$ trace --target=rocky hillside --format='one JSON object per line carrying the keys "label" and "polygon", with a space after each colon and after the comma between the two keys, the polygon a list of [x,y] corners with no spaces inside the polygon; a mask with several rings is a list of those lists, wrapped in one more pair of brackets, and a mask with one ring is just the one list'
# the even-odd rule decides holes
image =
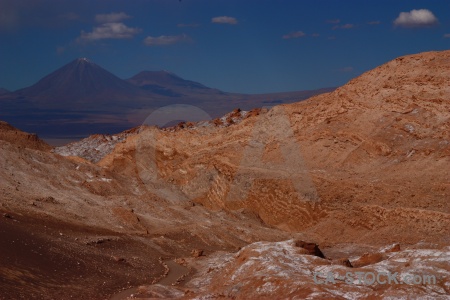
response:
{"label": "rocky hillside", "polygon": [[114,152],[101,161],[99,165],[135,176],[150,184],[156,181],[172,185],[193,201],[213,210],[232,210],[247,209],[257,214],[266,223],[288,231],[312,231],[321,241],[337,242],[341,237],[335,233],[345,234],[347,241],[362,242],[384,241],[389,242],[402,241],[412,243],[425,239],[448,238],[444,233],[448,233],[449,208],[447,200],[450,193],[448,164],[450,151],[448,85],[446,79],[450,74],[450,52],[417,54],[397,59],[363,75],[331,93],[318,96],[303,102],[275,107],[268,111],[263,110],[234,126],[224,127],[195,127],[170,132],[149,128],[117,147]]}
{"label": "rocky hillside", "polygon": [[15,145],[27,148],[40,150],[47,151],[53,148],[44,142],[45,141],[40,140],[36,134],[32,134],[21,131],[7,123],[0,120],[0,140],[6,141],[11,143]]}
{"label": "rocky hillside", "polygon": [[[311,255],[294,240],[278,242],[262,242],[254,243],[233,254],[218,253],[203,259],[189,259],[189,263],[195,266],[200,272],[182,288],[157,285],[143,286],[137,290],[136,296],[145,297],[183,298],[188,299],[196,298],[271,299],[275,296],[284,299],[372,299],[398,298],[408,295],[413,295],[418,299],[448,299],[449,285],[440,274],[448,274],[450,270],[449,265],[441,262],[450,259],[450,246],[439,250],[432,245],[423,244],[405,249],[401,249],[398,244],[385,247],[348,258],[326,259]],[[378,274],[382,272],[398,275],[391,279],[393,284],[368,284],[373,280],[370,276],[358,278],[357,272],[364,274]],[[436,276],[436,284],[411,284],[414,274],[416,282],[429,280],[425,275]],[[341,253],[353,250],[351,246],[341,246]],[[387,283],[389,279],[386,275],[381,275],[378,281]],[[430,273],[430,265],[434,269]]]}
{"label": "rocky hillside", "polygon": [[[4,283],[6,296],[13,298],[20,294],[27,282],[34,282],[29,295],[52,295],[59,298],[74,295],[102,299],[115,293],[114,299],[126,299],[131,296],[152,298],[210,298],[257,299],[288,298],[323,299],[331,298],[430,297],[434,299],[447,299],[449,294],[450,196],[450,99],[450,50],[401,57],[364,74],[332,92],[314,97],[306,101],[247,112],[235,111],[223,118],[209,122],[185,123],[166,129],[144,126],[128,134],[96,137],[55,150],[60,154],[18,147],[16,142],[0,141],[0,180],[2,223],[0,234],[6,241],[0,249],[0,255],[8,257],[8,264],[0,267],[0,283]],[[437,282],[417,286],[346,283],[341,280],[331,285],[317,285],[313,274],[359,272],[385,272],[434,276]],[[58,255],[47,271],[31,272],[40,267],[20,258],[30,252],[25,244],[44,245],[43,256]],[[17,243],[7,232],[15,232],[22,237],[21,251],[10,252]],[[55,288],[54,282],[60,283],[60,273],[72,283],[62,290]],[[35,236],[27,235],[31,223]]]}
{"label": "rocky hillside", "polygon": [[[134,177],[108,170],[79,157],[66,157],[32,146],[26,133],[15,130],[14,137],[11,141],[0,140],[0,252],[5,261],[0,267],[0,299],[41,299],[50,298],[69,299],[73,297],[88,299],[105,299],[129,287],[163,280],[169,285],[177,281],[176,269],[178,265],[172,259],[190,257],[191,252],[206,255],[219,251],[233,252],[249,243],[263,240],[277,240],[290,238],[290,234],[269,228],[253,213],[242,211],[231,214],[223,212],[212,212],[194,203],[177,190],[168,185],[149,187]],[[11,127],[5,124],[0,130],[0,137],[10,133]],[[193,273],[192,269],[185,268],[188,279]]]}
{"label": "rocky hillside", "polygon": [[215,211],[223,210],[233,212],[244,209],[253,212],[267,224],[286,231],[306,234],[325,247],[334,247],[342,242],[378,246],[399,242],[403,245],[414,245],[421,242],[435,243],[438,248],[450,243],[449,168],[450,143],[449,86],[447,79],[450,75],[450,51],[418,54],[399,58],[362,75],[332,93],[321,95],[302,102],[260,111],[235,125],[227,127],[189,127],[171,132],[148,128],[119,146],[98,164],[114,171],[120,171],[139,178],[148,185],[170,184],[194,202]]}

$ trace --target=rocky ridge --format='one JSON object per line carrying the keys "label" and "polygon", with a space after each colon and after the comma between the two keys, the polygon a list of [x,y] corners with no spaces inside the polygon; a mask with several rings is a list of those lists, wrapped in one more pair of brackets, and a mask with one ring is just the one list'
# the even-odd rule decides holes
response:
{"label": "rocky ridge", "polygon": [[49,151],[52,147],[47,144],[43,141],[39,139],[39,138],[36,134],[32,134],[21,131],[7,123],[0,120],[0,140],[6,141],[18,146],[33,149],[45,151]]}

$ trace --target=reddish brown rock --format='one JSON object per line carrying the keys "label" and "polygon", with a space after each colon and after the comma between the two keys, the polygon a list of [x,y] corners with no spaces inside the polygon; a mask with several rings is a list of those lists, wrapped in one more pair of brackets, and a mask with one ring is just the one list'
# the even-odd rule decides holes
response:
{"label": "reddish brown rock", "polygon": [[201,249],[195,249],[191,251],[191,256],[193,257],[197,257],[204,256],[204,251]]}
{"label": "reddish brown rock", "polygon": [[32,134],[24,132],[16,128],[5,122],[0,121],[0,139],[8,142],[17,146],[33,149],[37,150],[48,151],[52,149],[52,147],[40,139],[36,134]]}
{"label": "reddish brown rock", "polygon": [[365,253],[359,258],[358,259],[351,262],[352,266],[356,268],[362,267],[374,264],[379,262],[385,259],[385,256],[381,253]]}
{"label": "reddish brown rock", "polygon": [[352,268],[353,266],[349,259],[347,258],[339,258],[341,259],[336,259],[332,260],[332,263],[338,265],[342,265],[347,267]]}
{"label": "reddish brown rock", "polygon": [[400,244],[395,244],[385,250],[385,252],[397,252],[401,251],[401,249]]}
{"label": "reddish brown rock", "polygon": [[309,243],[304,241],[298,240],[295,241],[295,246],[298,247],[302,248],[306,250],[307,250],[308,254],[316,256],[321,258],[325,258],[325,257],[321,250],[320,250],[318,245],[314,243]]}

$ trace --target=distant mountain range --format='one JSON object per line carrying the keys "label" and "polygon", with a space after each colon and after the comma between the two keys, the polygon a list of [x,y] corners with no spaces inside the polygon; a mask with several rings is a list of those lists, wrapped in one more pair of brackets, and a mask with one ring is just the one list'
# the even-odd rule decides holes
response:
{"label": "distant mountain range", "polygon": [[[12,92],[0,88],[0,119],[29,132],[34,132],[45,138],[60,138],[77,139],[93,133],[115,133],[142,124],[148,115],[156,109],[173,104],[185,104],[195,106],[203,110],[213,118],[219,117],[236,108],[247,110],[258,107],[299,101],[321,93],[333,91],[334,88],[304,91],[255,95],[228,93],[205,86],[200,83],[184,79],[170,72],[164,71],[144,71],[126,80],[121,79],[86,58],[80,58],[73,61],[41,79],[34,85]],[[190,116],[186,115],[184,120],[190,120]]]}
{"label": "distant mountain range", "polygon": [[210,88],[197,82],[183,79],[173,73],[166,71],[143,71],[129,79],[127,81],[132,84],[148,91],[170,97],[180,97],[187,93],[210,94],[225,94],[219,90]]}

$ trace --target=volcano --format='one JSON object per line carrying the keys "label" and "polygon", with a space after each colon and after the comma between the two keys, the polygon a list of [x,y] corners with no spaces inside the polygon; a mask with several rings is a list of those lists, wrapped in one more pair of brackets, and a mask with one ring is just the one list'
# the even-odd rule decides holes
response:
{"label": "volcano", "polygon": [[151,92],[169,96],[177,96],[202,93],[223,94],[220,90],[214,89],[197,82],[184,79],[171,72],[165,71],[143,71],[128,79],[127,81],[141,88]]}
{"label": "volcano", "polygon": [[143,96],[144,92],[137,87],[117,77],[96,64],[85,58],[79,58],[66,65],[46,76],[32,86],[19,90],[15,93],[21,97],[48,107],[53,107],[82,104],[95,105],[115,102],[115,104],[126,101],[131,97]]}

